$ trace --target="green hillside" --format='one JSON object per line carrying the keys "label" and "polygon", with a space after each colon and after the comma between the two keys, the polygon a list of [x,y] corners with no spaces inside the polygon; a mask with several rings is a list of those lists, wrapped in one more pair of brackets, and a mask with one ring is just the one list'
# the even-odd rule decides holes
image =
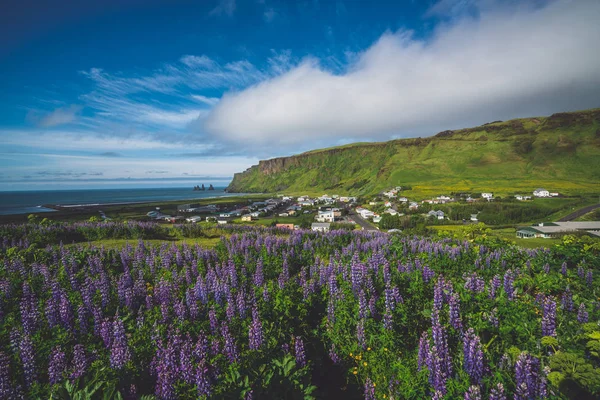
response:
{"label": "green hillside", "polygon": [[235,175],[227,190],[234,192],[281,192],[301,194],[373,194],[393,186],[413,186],[412,196],[425,196],[450,192],[491,191],[498,195],[506,195],[529,192],[538,187],[567,194],[600,193],[600,108],[585,111],[555,114],[549,117],[538,117],[491,123],[473,128],[441,132],[432,137],[396,140],[378,143],[363,143],[312,151],[293,156],[263,161],[243,172]]}

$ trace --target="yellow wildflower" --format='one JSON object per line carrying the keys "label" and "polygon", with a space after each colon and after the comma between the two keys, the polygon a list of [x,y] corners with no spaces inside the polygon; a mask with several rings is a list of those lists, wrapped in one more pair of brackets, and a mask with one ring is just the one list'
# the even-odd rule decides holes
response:
{"label": "yellow wildflower", "polygon": [[367,362],[363,362],[363,366],[367,367],[366,366],[368,365]]}
{"label": "yellow wildflower", "polygon": [[354,376],[355,375],[358,373],[355,369],[353,372]]}
{"label": "yellow wildflower", "polygon": [[371,351],[371,348],[369,347],[368,346],[367,351]]}

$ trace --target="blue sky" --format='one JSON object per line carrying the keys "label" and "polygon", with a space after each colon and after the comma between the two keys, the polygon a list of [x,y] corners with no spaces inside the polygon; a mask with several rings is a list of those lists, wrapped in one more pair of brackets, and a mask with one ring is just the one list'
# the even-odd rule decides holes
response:
{"label": "blue sky", "polygon": [[600,2],[593,0],[544,0],[336,1],[208,0],[204,1],[108,0],[100,2],[27,0],[2,2],[0,16],[0,190],[136,186],[184,186],[202,183],[226,184],[232,175],[265,158],[289,155],[315,148],[346,143],[432,135],[442,130],[470,126],[491,121],[600,106],[600,55],[594,51],[600,38]]}

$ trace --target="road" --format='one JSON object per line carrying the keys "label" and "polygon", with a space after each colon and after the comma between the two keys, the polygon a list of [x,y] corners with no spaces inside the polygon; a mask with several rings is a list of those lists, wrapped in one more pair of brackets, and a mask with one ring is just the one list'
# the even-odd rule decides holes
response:
{"label": "road", "polygon": [[596,204],[594,205],[588,206],[578,210],[558,220],[560,222],[564,222],[571,221],[594,210],[595,209],[600,207],[600,204]]}
{"label": "road", "polygon": [[352,219],[355,223],[362,227],[363,230],[375,231],[379,230],[377,228],[372,225],[367,221],[353,211],[348,214],[348,218]]}

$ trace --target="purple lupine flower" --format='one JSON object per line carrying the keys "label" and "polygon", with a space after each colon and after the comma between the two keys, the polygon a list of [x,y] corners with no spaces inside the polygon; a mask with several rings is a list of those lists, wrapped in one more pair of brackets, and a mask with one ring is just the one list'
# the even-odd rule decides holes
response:
{"label": "purple lupine flower", "polygon": [[367,302],[364,290],[360,289],[358,296],[359,314],[359,318],[362,319],[367,318],[368,314],[367,306]]}
{"label": "purple lupine flower", "polygon": [[582,265],[578,265],[578,271],[577,269],[578,276],[582,279],[584,279],[585,275],[585,272]]}
{"label": "purple lupine flower", "polygon": [[218,331],[218,322],[215,309],[213,305],[209,311],[209,319],[211,330],[214,334],[215,333]]}
{"label": "purple lupine flower", "polygon": [[567,287],[564,293],[562,294],[561,299],[561,305],[564,311],[568,311],[570,312],[574,310],[574,306],[572,294],[569,288]]}
{"label": "purple lupine flower", "polygon": [[77,379],[83,376],[86,372],[88,365],[88,359],[85,350],[84,346],[80,344],[76,344],[73,349],[72,373],[70,377],[73,380]]}
{"label": "purple lupine flower", "polygon": [[501,279],[499,275],[495,275],[490,282],[490,287],[489,298],[495,298],[498,290],[501,284]]}
{"label": "purple lupine flower", "polygon": [[300,336],[296,336],[294,346],[294,350],[296,361],[296,362],[300,367],[304,367],[307,363],[305,351],[304,347],[304,343]]}
{"label": "purple lupine flower", "polygon": [[48,325],[51,329],[59,324],[59,308],[54,296],[50,296],[46,302],[45,311],[46,318],[48,323]]}
{"label": "purple lupine flower", "polygon": [[26,386],[29,387],[37,380],[37,376],[35,358],[35,352],[33,347],[33,343],[29,335],[25,334],[20,341],[19,352],[20,357],[23,368]]}
{"label": "purple lupine flower", "polygon": [[539,359],[523,351],[519,356],[515,365],[515,375],[516,381],[515,400],[523,400],[537,398],[541,396],[545,390],[545,377],[540,376],[540,363]]}
{"label": "purple lupine flower", "polygon": [[512,362],[508,354],[504,353],[501,358],[499,362],[498,367],[501,370],[507,370],[511,368],[512,366]]}
{"label": "purple lupine flower", "polygon": [[38,325],[38,319],[37,300],[29,285],[25,282],[23,285],[23,295],[21,299],[20,306],[20,310],[23,330],[26,335],[32,335],[35,331]]}
{"label": "purple lupine flower", "polygon": [[155,357],[153,361],[157,378],[155,389],[155,395],[160,399],[175,399],[175,391],[174,387],[175,383],[178,365],[176,355],[176,351],[173,345],[173,341],[170,339],[165,347],[163,343],[159,345]]}
{"label": "purple lupine flower", "polygon": [[193,351],[193,355],[196,361],[200,363],[205,362],[207,358],[209,347],[208,341],[204,333],[202,330],[199,334],[195,347]]}
{"label": "purple lupine flower", "polygon": [[204,396],[209,397],[211,393],[211,385],[210,381],[208,367],[204,364],[199,364],[196,370],[195,381],[197,389],[198,396],[200,397]]}
{"label": "purple lupine flower", "polygon": [[9,336],[10,348],[15,354],[19,351],[20,343],[22,335],[20,331],[16,328],[13,328],[10,332]]}
{"label": "purple lupine flower", "polygon": [[360,319],[357,324],[356,333],[357,340],[361,348],[365,349],[366,347],[365,329],[364,324],[364,320]]}
{"label": "purple lupine flower", "polygon": [[567,274],[567,263],[565,262],[563,262],[561,268],[561,272],[563,276],[566,276]]}
{"label": "purple lupine flower", "polygon": [[588,321],[588,312],[587,312],[585,304],[582,302],[579,307],[577,318],[578,322],[583,323],[587,323]]}
{"label": "purple lupine flower", "polygon": [[543,267],[543,271],[547,274],[550,272],[550,266],[547,262]]}
{"label": "purple lupine flower", "polygon": [[444,286],[444,280],[443,276],[440,275],[438,279],[434,288],[434,290],[433,307],[438,310],[441,310],[442,306],[443,306],[444,296],[443,290]]}
{"label": "purple lupine flower", "polygon": [[[438,311],[434,309],[431,316],[432,322],[432,332],[433,346],[436,347],[436,354],[440,359],[444,380],[444,388],[445,386],[445,378],[446,378],[452,375],[452,363],[448,345],[447,336],[444,327],[440,324]],[[431,351],[433,354],[433,349]]]}
{"label": "purple lupine flower", "polygon": [[446,382],[449,377],[444,366],[444,363],[440,355],[436,346],[432,346],[428,358],[429,380],[430,384],[436,392],[440,392],[442,395],[446,393]]}
{"label": "purple lupine flower", "polygon": [[424,331],[421,336],[419,343],[418,356],[418,370],[422,370],[423,366],[427,365],[427,359],[430,353],[429,342],[429,336],[427,331]]}
{"label": "purple lupine flower", "polygon": [[586,282],[590,288],[591,287],[593,286],[593,272],[591,269],[587,271],[586,278]]}
{"label": "purple lupine flower", "polygon": [[0,366],[2,366],[0,369],[0,399],[10,399],[12,396],[13,390],[10,378],[9,370],[10,360],[8,356],[4,352],[0,351]]}
{"label": "purple lupine flower", "polygon": [[88,316],[89,314],[87,308],[82,304],[78,307],[77,311],[77,315],[79,323],[79,332],[82,336],[88,333]]}
{"label": "purple lupine flower", "polygon": [[262,258],[259,258],[257,262],[255,272],[253,277],[253,281],[255,286],[258,287],[262,286],[264,282],[263,266],[263,262]]}
{"label": "purple lupine flower", "polygon": [[71,304],[67,296],[64,292],[61,292],[59,307],[59,312],[61,320],[63,327],[69,331],[73,329],[74,316]]}
{"label": "purple lupine flower", "polygon": [[393,327],[393,317],[390,308],[386,307],[383,317],[383,324],[385,329],[387,330],[391,330]]}
{"label": "purple lupine flower", "polygon": [[330,297],[328,302],[327,311],[327,319],[329,324],[332,325],[335,323],[335,301],[334,299]]}
{"label": "purple lupine flower", "polygon": [[485,283],[483,279],[478,276],[476,272],[472,272],[474,273],[462,275],[465,280],[465,286],[464,284],[465,289],[474,293],[480,293],[484,291],[485,287]]}
{"label": "purple lupine flower", "polygon": [[506,293],[509,300],[513,300],[514,298],[514,274],[511,269],[507,270],[504,276],[504,289]]}
{"label": "purple lupine flower", "polygon": [[543,307],[542,328],[542,336],[556,336],[556,303],[552,297],[547,297],[544,301]]}
{"label": "purple lupine flower", "polygon": [[368,378],[365,380],[364,391],[364,399],[367,400],[375,400],[375,387],[373,383],[370,378],[366,377]]}
{"label": "purple lupine flower", "polygon": [[110,364],[113,369],[122,369],[131,359],[131,355],[128,344],[124,326],[122,320],[117,315],[113,324],[113,339],[111,345]]}
{"label": "purple lupine flower", "polygon": [[490,390],[489,400],[507,400],[504,391],[504,387],[501,382],[497,384],[497,385]]}
{"label": "purple lupine flower", "polygon": [[112,338],[113,332],[112,334],[113,325],[108,318],[106,318],[102,320],[100,328],[100,336],[102,339],[106,348],[110,348],[112,342],[113,336]]}
{"label": "purple lupine flower", "polygon": [[370,315],[375,318],[378,315],[376,306],[377,298],[377,294],[375,293],[374,292],[371,298],[370,298],[368,303]]}
{"label": "purple lupine flower", "polygon": [[422,270],[422,276],[425,283],[427,283],[432,279],[435,277],[435,272],[427,266],[425,265]]}
{"label": "purple lupine flower", "polygon": [[259,317],[258,313],[258,309],[254,308],[252,311],[252,321],[249,328],[249,348],[253,350],[257,350],[261,348],[263,343],[263,337],[262,324]]}
{"label": "purple lupine flower", "polygon": [[240,318],[245,319],[247,310],[247,305],[245,293],[242,287],[240,289],[237,294],[236,299],[236,304],[238,313],[240,317]]}
{"label": "purple lupine flower", "polygon": [[179,353],[179,371],[181,379],[188,384],[193,385],[195,380],[194,375],[194,369],[192,361],[193,352],[192,349],[192,342],[191,338],[188,334],[181,345]]}
{"label": "purple lupine flower", "polygon": [[450,296],[449,303],[449,311],[450,323],[454,329],[461,332],[463,328],[462,323],[460,316],[460,299],[458,293],[454,293],[454,294]]}
{"label": "purple lupine flower", "polygon": [[52,351],[50,358],[48,369],[49,379],[50,384],[54,385],[61,382],[64,377],[66,369],[66,358],[65,353],[61,350],[60,346],[56,346]]}
{"label": "purple lupine flower", "polygon": [[483,351],[481,346],[480,339],[475,333],[473,329],[469,327],[463,338],[464,368],[471,378],[474,383],[479,384],[483,376],[484,368]]}
{"label": "purple lupine flower", "polygon": [[331,360],[334,364],[338,364],[342,361],[341,359],[337,353],[335,348],[335,344],[332,344],[329,350],[329,356]]}
{"label": "purple lupine flower", "polygon": [[235,345],[235,340],[231,334],[230,334],[228,326],[224,322],[221,327],[221,333],[224,339],[225,343],[224,348],[226,356],[229,362],[233,364],[237,362],[239,358],[236,343]]}
{"label": "purple lupine flower", "polygon": [[469,387],[469,389],[465,392],[464,396],[464,400],[480,400],[482,399],[481,394],[480,387],[474,385]]}

